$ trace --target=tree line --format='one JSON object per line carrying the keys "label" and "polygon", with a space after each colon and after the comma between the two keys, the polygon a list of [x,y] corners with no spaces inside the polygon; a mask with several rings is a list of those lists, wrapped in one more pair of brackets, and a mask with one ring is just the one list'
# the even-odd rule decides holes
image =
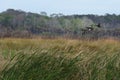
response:
{"label": "tree line", "polygon": [[[60,13],[58,14],[51,14],[49,17],[46,12],[42,12],[39,14],[37,13],[27,12],[20,10],[9,9],[0,13],[0,36],[1,38],[8,37],[17,37],[26,38],[30,38],[34,36],[39,36],[49,38],[60,37],[77,38],[101,38],[112,37],[119,38],[120,36],[120,15],[113,14],[97,15],[90,14],[86,15],[64,15]],[[97,27],[98,23],[100,26],[101,27]]]}

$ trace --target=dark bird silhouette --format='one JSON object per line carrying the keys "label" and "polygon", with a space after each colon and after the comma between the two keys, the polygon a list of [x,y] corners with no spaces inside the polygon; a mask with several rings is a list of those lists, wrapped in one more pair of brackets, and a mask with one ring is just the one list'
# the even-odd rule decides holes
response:
{"label": "dark bird silhouette", "polygon": [[96,26],[99,28],[101,28],[101,24],[99,22]]}

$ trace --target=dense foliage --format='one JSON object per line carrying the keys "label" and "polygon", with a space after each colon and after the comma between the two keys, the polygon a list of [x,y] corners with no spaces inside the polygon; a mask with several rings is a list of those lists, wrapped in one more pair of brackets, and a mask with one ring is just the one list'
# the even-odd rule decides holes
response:
{"label": "dense foliage", "polygon": [[[108,14],[99,16],[97,15],[70,15],[72,16],[66,15],[66,16],[62,14],[51,14],[49,17],[45,12],[41,12],[40,14],[28,12],[25,12],[20,10],[8,9],[8,10],[1,13],[0,14],[0,37],[30,37],[33,35],[37,35],[41,36],[50,37],[62,36],[74,38],[82,38],[80,37],[87,38],[85,37],[90,38],[106,37],[110,36],[111,37],[120,37],[120,15],[111,14],[113,15]],[[92,26],[93,24],[94,30],[92,31],[85,31],[86,29],[86,27]],[[99,23],[101,26],[101,28],[97,28],[95,25]]]}

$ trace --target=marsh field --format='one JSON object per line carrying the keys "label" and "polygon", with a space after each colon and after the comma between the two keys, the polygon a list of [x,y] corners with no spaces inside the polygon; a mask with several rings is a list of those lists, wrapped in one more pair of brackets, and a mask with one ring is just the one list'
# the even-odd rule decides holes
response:
{"label": "marsh field", "polygon": [[81,40],[59,39],[22,39],[10,38],[6,38],[4,39],[0,39],[0,80],[120,80],[120,41],[118,40],[110,39],[90,40]]}

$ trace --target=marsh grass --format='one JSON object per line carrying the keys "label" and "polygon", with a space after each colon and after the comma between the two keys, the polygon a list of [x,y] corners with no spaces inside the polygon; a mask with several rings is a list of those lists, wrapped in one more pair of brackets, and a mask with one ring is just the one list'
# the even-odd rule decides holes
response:
{"label": "marsh grass", "polygon": [[1,80],[120,80],[120,41],[116,40],[109,39],[109,40],[86,41],[78,40],[55,39],[54,40],[48,39],[3,39],[5,40],[0,40],[0,45],[1,49],[0,50],[1,56],[3,56],[3,61],[7,60],[6,61],[3,68],[1,68],[0,76]]}

